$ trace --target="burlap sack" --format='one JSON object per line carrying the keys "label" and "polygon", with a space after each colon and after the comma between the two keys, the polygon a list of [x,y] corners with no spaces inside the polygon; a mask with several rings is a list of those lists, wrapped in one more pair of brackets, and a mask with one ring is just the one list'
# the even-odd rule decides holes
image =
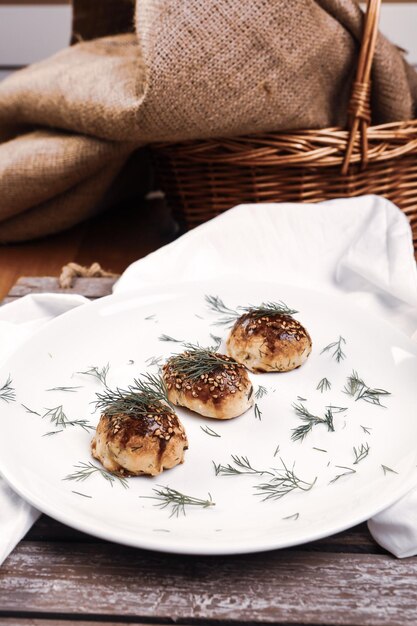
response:
{"label": "burlap sack", "polygon": [[[107,198],[116,198],[113,184],[130,156],[143,144],[163,140],[175,141],[216,136],[229,136],[284,129],[314,128],[345,124],[347,106],[361,38],[363,15],[354,0],[99,0],[75,0],[73,40],[80,43],[12,76],[0,84],[0,241],[22,240],[61,230],[105,207]],[[373,68],[373,123],[414,118],[417,98],[417,75],[404,61],[400,52],[380,35]],[[135,170],[136,189],[149,180],[148,171]]]}
{"label": "burlap sack", "polygon": [[[345,124],[347,106],[361,35],[363,14],[354,0],[225,0],[211,2],[204,0],[137,0],[136,26],[148,73],[147,91],[138,119],[140,135],[146,141],[162,140],[175,141],[188,138],[235,135],[282,129],[314,128]],[[378,123],[407,119],[413,116],[414,105],[406,67],[400,52],[381,35],[378,42],[373,69],[373,121]]]}
{"label": "burlap sack", "polygon": [[[129,157],[141,143],[132,137],[137,109],[143,95],[145,76],[135,35],[122,35],[82,43],[64,50],[51,58],[15,73],[0,85],[0,242],[20,241],[56,232],[92,216],[108,204],[109,191],[114,187],[117,177]],[[120,198],[133,192],[137,195],[149,189],[149,169],[144,155],[137,154],[137,166],[141,168],[130,181],[123,180]],[[128,185],[134,181],[136,187],[133,191]]]}

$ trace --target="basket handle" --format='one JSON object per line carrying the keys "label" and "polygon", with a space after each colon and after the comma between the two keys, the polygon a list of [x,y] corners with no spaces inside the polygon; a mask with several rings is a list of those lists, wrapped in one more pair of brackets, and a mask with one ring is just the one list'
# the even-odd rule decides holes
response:
{"label": "basket handle", "polygon": [[347,174],[351,159],[355,140],[358,130],[360,130],[361,138],[361,146],[362,168],[365,169],[368,161],[368,146],[367,129],[371,122],[370,98],[371,94],[371,85],[370,76],[377,38],[381,0],[368,0],[364,23],[361,47],[359,55],[357,70],[348,107],[348,127],[350,130],[348,143],[342,167],[342,175]]}

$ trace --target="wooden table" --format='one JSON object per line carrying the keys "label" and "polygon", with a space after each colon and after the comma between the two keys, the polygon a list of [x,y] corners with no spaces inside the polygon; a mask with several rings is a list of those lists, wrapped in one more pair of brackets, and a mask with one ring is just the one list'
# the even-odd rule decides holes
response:
{"label": "wooden table", "polygon": [[[0,568],[0,625],[43,626],[126,624],[223,624],[336,625],[417,625],[417,557],[398,561],[373,542],[364,524],[344,533],[292,549],[248,555],[220,557],[196,557],[161,554],[112,544],[71,529],[43,515]],[[34,279],[22,278],[10,292],[9,299],[15,299],[27,293],[49,290],[60,291],[54,278]],[[113,279],[76,279],[72,291],[95,298],[110,292]]]}

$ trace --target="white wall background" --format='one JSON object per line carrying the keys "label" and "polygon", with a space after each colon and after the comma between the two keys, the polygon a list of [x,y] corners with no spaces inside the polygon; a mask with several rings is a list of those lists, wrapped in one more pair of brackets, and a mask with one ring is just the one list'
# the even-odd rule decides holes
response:
{"label": "white wall background", "polygon": [[[2,5],[0,7],[0,78],[5,76],[17,66],[22,66],[47,57],[68,44],[70,36],[71,16],[71,7],[64,5],[53,6],[49,5],[28,6]],[[417,65],[417,1],[406,3],[384,3],[382,7],[381,22],[381,30],[395,43],[408,51],[408,58],[411,63]]]}

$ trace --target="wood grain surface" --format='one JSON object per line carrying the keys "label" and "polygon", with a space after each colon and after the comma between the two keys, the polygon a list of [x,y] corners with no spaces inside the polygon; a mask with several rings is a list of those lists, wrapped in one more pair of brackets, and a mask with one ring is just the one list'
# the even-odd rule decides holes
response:
{"label": "wood grain surface", "polygon": [[121,274],[129,264],[169,242],[174,236],[174,227],[163,201],[159,199],[154,199],[124,206],[102,214],[65,232],[35,241],[11,245],[0,245],[0,300],[4,298],[11,288],[21,276],[58,276],[63,265],[72,261],[88,266],[97,261],[105,269]]}

